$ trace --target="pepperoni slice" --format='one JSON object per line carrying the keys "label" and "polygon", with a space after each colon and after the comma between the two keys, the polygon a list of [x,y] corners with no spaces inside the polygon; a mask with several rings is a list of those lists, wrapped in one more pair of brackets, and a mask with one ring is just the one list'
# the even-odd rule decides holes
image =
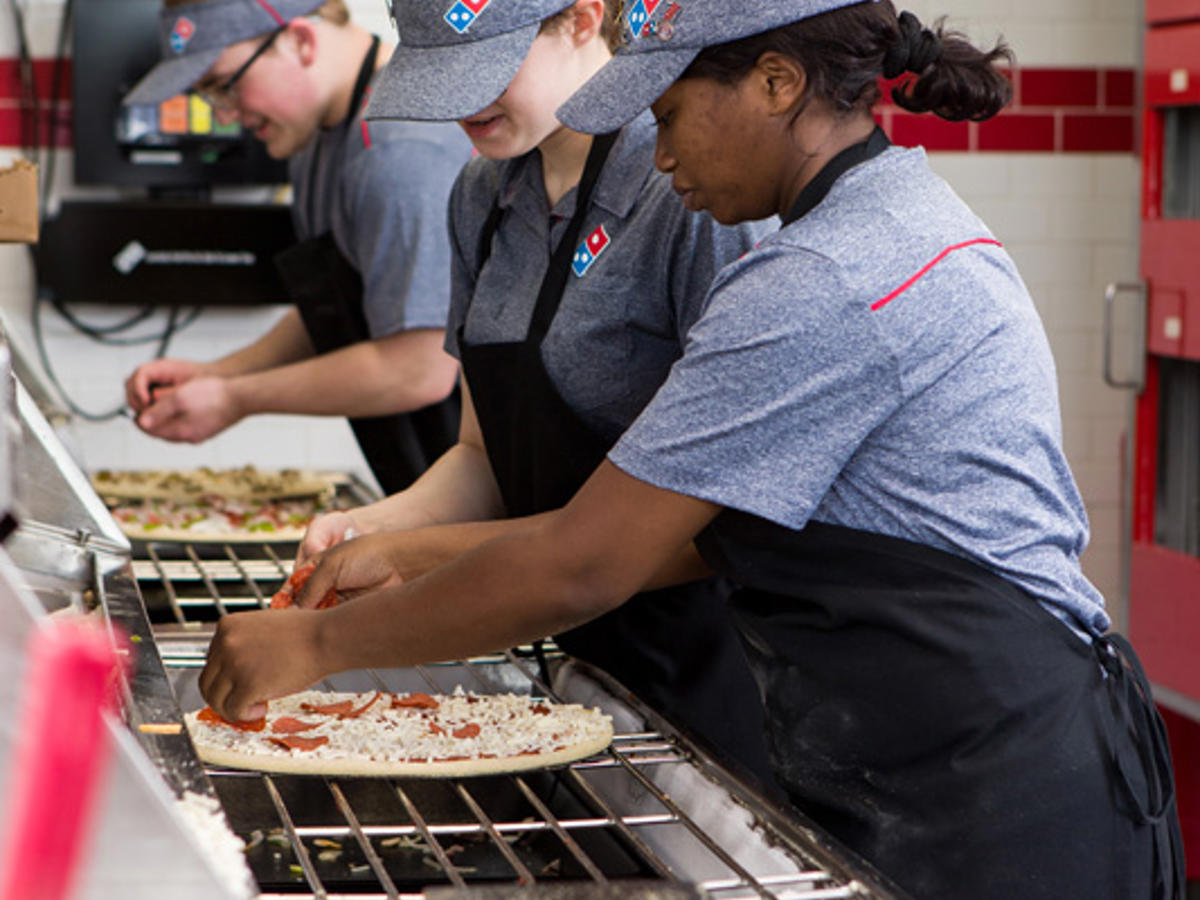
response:
{"label": "pepperoni slice", "polygon": [[271,732],[278,734],[293,734],[315,728],[323,723],[317,722],[308,722],[292,717],[281,717],[273,722],[271,726]]}
{"label": "pepperoni slice", "polygon": [[347,700],[329,704],[323,704],[301,703],[301,708],[307,712],[341,716],[345,715],[353,710],[354,704],[354,700]]}
{"label": "pepperoni slice", "polygon": [[469,723],[459,728],[452,731],[453,736],[457,738],[470,738],[478,736],[481,730],[479,725],[475,723]]}
{"label": "pepperoni slice", "polygon": [[439,708],[439,702],[429,695],[421,692],[413,692],[404,697],[393,697],[391,704],[391,708],[402,708],[406,707],[410,708],[435,709]]}
{"label": "pepperoni slice", "polygon": [[325,736],[313,737],[290,736],[286,737],[267,737],[270,742],[284,749],[292,750],[311,751],[329,742],[329,738]]}
{"label": "pepperoni slice", "polygon": [[[294,598],[303,588],[315,570],[317,564],[314,560],[293,571],[293,572],[279,592],[275,594],[270,603],[270,609],[284,609],[294,605]],[[317,610],[327,609],[339,604],[339,599],[335,589],[330,588],[316,606]]]}
{"label": "pepperoni slice", "polygon": [[355,710],[341,714],[339,718],[355,718],[360,716],[364,713],[383,696],[383,692],[377,691],[374,696],[362,706]]}
{"label": "pepperoni slice", "polygon": [[258,719],[245,721],[232,721],[220,716],[210,707],[205,706],[198,714],[198,720],[211,725],[221,725],[245,732],[259,732],[264,730],[266,726],[266,718],[262,717]]}
{"label": "pepperoni slice", "polygon": [[429,724],[429,729],[430,733],[438,735],[443,735],[446,733],[445,728],[439,726],[436,722],[430,721]]}

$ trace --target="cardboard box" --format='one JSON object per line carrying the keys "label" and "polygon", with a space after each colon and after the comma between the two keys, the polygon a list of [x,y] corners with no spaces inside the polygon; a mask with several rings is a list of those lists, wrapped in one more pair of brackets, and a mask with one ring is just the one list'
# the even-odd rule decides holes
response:
{"label": "cardboard box", "polygon": [[38,239],[38,213],[37,209],[38,189],[37,166],[24,159],[17,159],[9,168],[0,169],[0,242],[36,243]]}

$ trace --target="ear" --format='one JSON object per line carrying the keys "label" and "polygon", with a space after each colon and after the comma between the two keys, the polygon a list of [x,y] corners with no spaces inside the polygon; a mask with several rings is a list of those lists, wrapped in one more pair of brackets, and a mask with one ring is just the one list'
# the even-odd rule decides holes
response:
{"label": "ear", "polygon": [[803,102],[807,84],[807,73],[799,62],[788,56],[774,51],[769,51],[759,56],[752,73],[762,93],[762,98],[768,112],[772,114],[789,114]]}
{"label": "ear", "polygon": [[604,19],[606,5],[605,0],[577,0],[573,8],[574,14],[571,29],[572,38],[576,44],[583,45],[594,39],[600,32]]}
{"label": "ear", "polygon": [[289,21],[287,35],[290,39],[298,59],[302,66],[306,67],[311,66],[316,56],[318,34],[313,22],[307,18],[299,17]]}

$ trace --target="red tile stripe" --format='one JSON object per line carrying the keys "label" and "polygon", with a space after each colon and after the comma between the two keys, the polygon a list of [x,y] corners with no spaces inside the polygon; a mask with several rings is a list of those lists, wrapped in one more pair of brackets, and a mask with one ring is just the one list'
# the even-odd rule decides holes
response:
{"label": "red tile stripe", "polygon": [[[884,84],[884,98],[875,116],[895,143],[907,146],[919,145],[936,152],[961,152],[1134,153],[1136,148],[1137,118],[1135,113],[1136,73],[1131,69],[1093,68],[1018,68],[1011,73],[1014,85],[1014,102],[995,118],[983,123],[946,122],[932,115],[914,115],[899,108],[889,99],[892,83]],[[57,103],[50,102],[56,62],[50,59],[34,60],[34,75],[43,123],[55,112],[58,120],[53,135],[55,147],[70,147],[70,60],[62,68]],[[0,146],[19,146],[29,138],[23,135],[19,62],[16,58],[0,58]]]}
{"label": "red tile stripe", "polygon": [[871,304],[870,309],[875,312],[909,289],[935,266],[953,252],[971,246],[981,244],[991,245],[999,247],[1004,246],[996,239],[977,238],[949,246],[941,251],[937,256],[897,288],[882,298]]}
{"label": "red tile stripe", "polygon": [[1082,68],[1018,68],[1009,73],[1014,85],[1014,101],[993,119],[980,123],[970,122],[950,123],[929,114],[911,114],[891,101],[891,89],[897,82],[883,84],[884,100],[878,108],[876,118],[895,143],[905,146],[922,146],[929,151],[970,152],[1121,153],[1135,153],[1138,125],[1136,109],[1136,72],[1132,69]]}
{"label": "red tile stripe", "polygon": [[[57,102],[52,97],[56,73],[56,62],[51,59],[36,59],[33,63],[33,76],[37,99],[37,109],[41,132],[36,138],[40,147],[50,143],[56,147],[67,148],[71,147],[70,108],[72,76],[71,61],[65,59],[58,71],[58,83]],[[19,147],[33,140],[34,136],[26,133],[31,126],[29,112],[21,109],[22,95],[20,61],[15,58],[0,58],[0,147]]]}

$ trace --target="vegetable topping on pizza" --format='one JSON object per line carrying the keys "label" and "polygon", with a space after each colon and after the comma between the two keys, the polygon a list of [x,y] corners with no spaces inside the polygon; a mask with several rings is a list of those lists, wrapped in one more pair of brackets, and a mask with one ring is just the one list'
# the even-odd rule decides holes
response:
{"label": "vegetable topping on pizza", "polygon": [[456,777],[524,770],[575,761],[605,749],[612,738],[611,717],[576,704],[561,704],[514,694],[484,695],[463,692],[460,686],[450,695],[371,693],[337,693],[306,691],[270,702],[266,717],[250,722],[227,722],[209,708],[186,714],[185,719],[200,758],[211,764],[283,773],[341,775],[402,775],[420,777]]}

